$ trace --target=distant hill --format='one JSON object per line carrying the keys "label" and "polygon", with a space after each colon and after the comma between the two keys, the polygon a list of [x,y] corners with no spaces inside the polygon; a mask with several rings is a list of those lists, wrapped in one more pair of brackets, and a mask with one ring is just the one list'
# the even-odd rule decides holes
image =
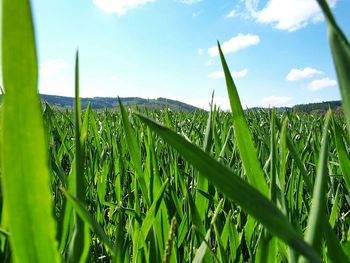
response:
{"label": "distant hill", "polygon": [[342,112],[342,110],[341,101],[329,101],[325,102],[313,103],[296,105],[292,108],[296,111],[304,112],[308,113],[319,112],[319,113],[326,112],[329,108],[333,110],[335,112]]}
{"label": "distant hill", "polygon": [[[137,97],[128,97],[124,98],[120,98],[124,106],[134,107],[136,106],[140,108],[155,109],[162,109],[166,107],[170,108],[171,110],[188,112],[198,110],[202,110],[194,106],[178,101],[164,98],[150,99],[145,99]],[[81,105],[84,110],[87,106],[90,101],[92,109],[111,109],[119,107],[117,98],[105,97],[96,97],[92,98],[81,98]],[[74,98],[62,96],[50,95],[40,94],[42,101],[47,103],[55,107],[64,108],[69,108],[73,107],[74,103]],[[0,96],[0,103],[1,101],[1,94]]]}
{"label": "distant hill", "polygon": [[[140,108],[157,109],[162,109],[166,107],[170,108],[171,110],[188,111],[186,112],[198,110],[200,109],[196,107],[179,101],[164,98],[150,99],[145,99],[137,97],[128,97],[124,98],[120,98],[122,102],[125,106],[133,107],[136,106]],[[119,108],[117,98],[103,97],[95,97],[93,98],[81,98],[81,104],[83,109],[87,107],[88,103],[90,102],[93,109],[106,109]],[[41,95],[42,100],[54,106],[62,108],[73,107],[74,103],[74,98],[70,97],[57,96],[51,95]]]}
{"label": "distant hill", "polygon": [[[324,102],[314,103],[303,104],[299,104],[292,107],[279,107],[275,109],[279,112],[290,111],[298,112],[311,113],[318,113],[323,114],[321,113],[326,113],[329,108],[333,110],[333,112],[334,112],[338,114],[342,114],[343,112],[341,104],[341,101],[328,101]],[[253,108],[249,108],[248,111],[251,110],[262,110],[267,108],[259,107],[255,107]]]}
{"label": "distant hill", "polygon": [[[201,109],[191,105],[175,100],[168,99],[164,98],[150,99],[145,99],[137,97],[128,97],[120,99],[125,106],[134,107],[144,108],[151,109],[162,109],[166,107],[170,108],[172,110],[189,112]],[[290,108],[288,107],[284,107],[276,108],[280,111],[292,110],[293,111],[311,113],[324,113],[330,108],[335,112],[342,113],[341,101],[326,101],[328,102],[313,103],[296,105]],[[95,97],[93,98],[81,98],[82,109],[85,109],[90,101],[93,109],[108,109],[119,108],[117,98],[105,97]],[[43,102],[46,102],[53,106],[61,108],[69,108],[73,107],[74,103],[74,98],[70,97],[52,95],[48,95],[42,94],[41,97]],[[258,107],[249,109],[247,110],[262,109]],[[1,101],[1,94],[0,96],[0,103]]]}

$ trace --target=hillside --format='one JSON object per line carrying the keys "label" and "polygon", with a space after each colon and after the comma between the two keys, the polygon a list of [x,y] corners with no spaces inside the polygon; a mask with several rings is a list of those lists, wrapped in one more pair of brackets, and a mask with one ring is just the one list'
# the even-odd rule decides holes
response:
{"label": "hillside", "polygon": [[[302,104],[298,104],[291,107],[280,107],[276,108],[278,112],[291,111],[297,112],[312,113],[326,113],[329,108],[333,110],[334,112],[338,113],[342,113],[342,108],[341,101],[327,101],[325,102],[314,103]],[[259,107],[253,107],[255,108],[250,108],[247,110],[262,110],[267,108]]]}
{"label": "hillside", "polygon": [[[140,108],[155,109],[162,109],[166,107],[170,108],[171,110],[188,112],[197,110],[201,110],[194,106],[175,100],[168,99],[164,98],[150,99],[145,99],[137,97],[128,97],[124,98],[120,98],[123,104],[127,106],[132,107],[136,106]],[[117,98],[105,97],[95,97],[93,98],[81,98],[81,105],[84,110],[87,106],[90,101],[92,109],[112,109],[118,107],[118,103]],[[42,101],[48,103],[53,106],[61,108],[68,108],[73,107],[74,103],[74,98],[72,97],[49,95],[41,94]],[[1,94],[0,96],[0,103],[1,101]]]}
{"label": "hillside", "polygon": [[[124,105],[132,107],[136,106],[140,108],[157,109],[161,109],[167,107],[173,110],[185,111],[189,112],[190,111],[199,110],[199,108],[193,106],[179,101],[162,98],[152,99],[145,99],[137,97],[129,97],[125,98],[121,98],[121,100]],[[102,109],[106,108],[110,109],[119,107],[118,106],[117,98],[103,97],[96,97],[92,98],[81,98],[82,108],[86,108],[89,101],[93,109]],[[72,107],[74,102],[74,98],[70,97],[57,96],[49,95],[41,95],[43,101],[45,101],[51,105],[63,108]]]}
{"label": "hillside", "polygon": [[341,101],[329,101],[325,102],[313,103],[296,105],[292,108],[296,111],[305,112],[307,113],[320,112],[320,113],[325,112],[330,108],[335,112],[341,112],[342,110]]}
{"label": "hillside", "polygon": [[[182,111],[189,112],[197,110],[202,110],[196,107],[179,101],[165,98],[147,99],[136,97],[128,97],[124,98],[120,98],[123,104],[130,107],[135,107],[151,109],[162,109],[167,107],[175,111]],[[299,112],[312,113],[322,113],[326,112],[330,108],[336,112],[342,112],[341,101],[328,101],[326,102],[312,103],[306,104],[302,104],[296,105],[290,108],[288,107],[284,107],[276,108],[280,111],[290,110]],[[93,98],[81,98],[82,109],[85,109],[90,101],[93,109],[109,109],[118,108],[117,98],[105,97],[95,97]],[[74,98],[72,97],[49,95],[42,94],[41,97],[43,102],[46,102],[53,106],[61,108],[68,108],[73,107],[74,103]],[[248,110],[264,109],[262,108],[256,107]],[[0,96],[0,103],[1,101],[1,94]]]}

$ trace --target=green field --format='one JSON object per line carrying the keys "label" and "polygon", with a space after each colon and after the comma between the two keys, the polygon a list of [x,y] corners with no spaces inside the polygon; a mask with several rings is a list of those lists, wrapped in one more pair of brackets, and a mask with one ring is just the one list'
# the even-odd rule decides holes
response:
{"label": "green field", "polygon": [[325,1],[319,1],[327,20],[331,45],[342,97],[344,115],[336,115],[329,111],[325,114],[313,114],[264,110],[243,111],[237,91],[219,44],[218,45],[232,111],[225,113],[212,104],[210,112],[198,111],[191,112],[138,109],[130,110],[119,101],[119,110],[94,111],[89,107],[82,112],[79,96],[79,57],[77,52],[75,72],[75,110],[58,111],[46,104],[42,107],[37,89],[37,55],[29,0],[2,0],[2,66],[4,85],[1,110],[1,183],[0,262],[324,262],[350,262],[350,138],[349,134],[350,122],[350,46],[335,21]]}
{"label": "green field", "polygon": [[[105,233],[101,236],[96,228],[92,227],[91,238],[84,246],[90,247],[90,260],[95,262],[104,257],[111,259],[113,251],[119,257],[116,262],[129,262],[133,260],[143,262],[161,262],[169,239],[172,218],[176,222],[172,227],[174,234],[169,262],[188,262],[201,259],[211,262],[215,259],[220,262],[258,260],[259,249],[267,249],[262,258],[269,256],[268,262],[292,261],[293,252],[282,242],[265,234],[263,227],[213,184],[201,179],[201,174],[175,150],[132,114],[126,116],[132,128],[130,134],[134,139],[135,144],[129,143],[120,112],[106,111],[101,113],[91,112],[85,120],[88,124],[85,146],[83,179],[86,186],[85,207]],[[317,180],[317,167],[324,166],[326,178],[325,190],[327,197],[320,219],[324,223],[328,221],[345,250],[350,248],[350,232],[349,205],[350,173],[340,163],[338,151],[350,145],[343,135],[347,132],[343,119],[333,120],[327,131],[330,141],[326,148],[329,157],[320,161],[322,130],[324,126],[323,116],[285,114],[276,116],[272,111],[249,112],[246,117],[270,193],[268,195],[301,237],[308,224],[312,197],[307,181],[313,186]],[[205,113],[191,113],[171,112],[164,110],[145,113],[205,150],[211,157],[230,171],[230,176],[250,180],[243,168],[236,136],[232,129],[232,114],[213,110],[210,120]],[[74,173],[74,120],[72,112],[64,113],[52,110],[47,106],[43,111],[50,151],[50,181],[54,198],[59,250],[64,257],[68,256],[70,250],[69,246],[74,230],[73,209],[58,187],[64,187],[70,190]],[[327,255],[328,245],[320,241],[321,255]],[[266,213],[273,219],[274,215],[259,206],[261,216]],[[232,185],[232,195],[241,191]],[[250,206],[260,205],[252,200],[247,200]],[[285,125],[279,128],[284,119]],[[115,249],[109,250],[109,244]],[[280,234],[284,234],[283,227]]]}

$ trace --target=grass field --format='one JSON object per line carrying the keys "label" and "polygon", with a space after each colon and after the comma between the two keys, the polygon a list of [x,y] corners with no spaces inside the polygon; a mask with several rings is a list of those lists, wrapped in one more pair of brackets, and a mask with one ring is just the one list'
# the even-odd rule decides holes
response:
{"label": "grass field", "polygon": [[2,58],[4,86],[3,103],[1,107],[1,190],[0,262],[9,262],[183,262],[348,262],[350,257],[350,140],[349,131],[350,123],[349,90],[350,47],[324,1],[319,2],[325,13],[329,28],[330,42],[337,71],[343,102],[344,118],[334,116],[330,110],[325,116],[293,113],[277,113],[273,110],[243,112],[237,90],[219,46],[232,112],[223,112],[212,104],[210,112],[174,112],[167,109],[137,112],[128,110],[119,102],[120,109],[113,111],[81,111],[79,95],[79,57],[77,52],[75,74],[76,86],[75,111],[55,111],[47,104],[41,107],[37,89],[37,58],[29,0],[2,0]]}

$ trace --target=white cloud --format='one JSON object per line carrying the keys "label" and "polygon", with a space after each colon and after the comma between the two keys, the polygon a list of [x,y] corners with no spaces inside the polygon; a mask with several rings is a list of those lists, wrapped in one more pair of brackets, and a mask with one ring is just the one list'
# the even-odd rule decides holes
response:
{"label": "white cloud", "polygon": [[201,48],[200,47],[197,51],[199,55],[202,55],[203,54],[205,50]]}
{"label": "white cloud", "polygon": [[197,12],[193,12],[192,15],[194,17],[196,17],[200,15],[202,13],[199,11]]}
{"label": "white cloud", "polygon": [[94,4],[104,11],[111,14],[114,13],[120,16],[125,15],[129,10],[134,9],[138,7],[155,1],[156,0],[93,0],[93,4]]}
{"label": "white cloud", "polygon": [[317,75],[322,75],[323,73],[323,72],[316,69],[309,67],[307,67],[303,69],[292,69],[288,74],[286,77],[286,80],[289,81],[296,81],[308,78],[311,78]]}
{"label": "white cloud", "polygon": [[40,68],[39,70],[40,76],[44,78],[48,78],[58,74],[63,71],[70,68],[70,65],[66,63],[63,59],[59,58],[57,59],[49,59],[40,64]]}
{"label": "white cloud", "polygon": [[237,11],[235,9],[231,11],[225,16],[227,18],[231,18],[236,16],[237,15]]}
{"label": "white cloud", "polygon": [[327,76],[326,78],[315,80],[311,82],[308,86],[308,89],[312,91],[315,91],[331,87],[337,86],[337,81],[335,80],[329,79]]}
{"label": "white cloud", "polygon": [[185,4],[189,4],[189,5],[201,2],[203,0],[180,0],[180,2]]}
{"label": "white cloud", "polygon": [[[257,35],[247,34],[243,34],[241,33],[234,37],[233,37],[227,41],[223,42],[221,46],[223,53],[229,53],[238,51],[238,50],[246,48],[250,46],[259,44],[260,42],[260,37]],[[212,56],[217,56],[219,55],[218,46],[214,46],[208,49],[208,53]]]}
{"label": "white cloud", "polygon": [[[259,10],[258,9],[259,0],[244,0],[245,8],[245,12],[247,16],[253,17],[256,21],[260,23],[271,24],[276,28],[282,30],[294,31],[306,26],[311,22],[314,23],[321,21],[324,18],[318,4],[316,0],[269,0],[263,8]],[[331,7],[335,6],[337,0],[328,0]]]}
{"label": "white cloud", "polygon": [[[238,79],[236,78],[241,78],[247,76],[248,72],[248,69],[242,69],[244,70],[236,71],[232,71],[231,74],[233,78]],[[216,71],[209,74],[208,77],[214,79],[220,79],[225,77],[225,75],[223,71]]]}
{"label": "white cloud", "polygon": [[282,96],[269,96],[271,97],[267,97],[263,98],[260,102],[260,105],[264,107],[276,107],[291,106],[290,102],[294,99],[292,97]]}
{"label": "white cloud", "polygon": [[208,75],[209,78],[216,79],[220,79],[225,77],[224,72],[222,71],[215,71],[217,72],[213,72]]}
{"label": "white cloud", "polygon": [[248,72],[248,69],[242,69],[244,70],[237,71],[233,71],[232,74],[233,78],[241,78],[247,76]]}

